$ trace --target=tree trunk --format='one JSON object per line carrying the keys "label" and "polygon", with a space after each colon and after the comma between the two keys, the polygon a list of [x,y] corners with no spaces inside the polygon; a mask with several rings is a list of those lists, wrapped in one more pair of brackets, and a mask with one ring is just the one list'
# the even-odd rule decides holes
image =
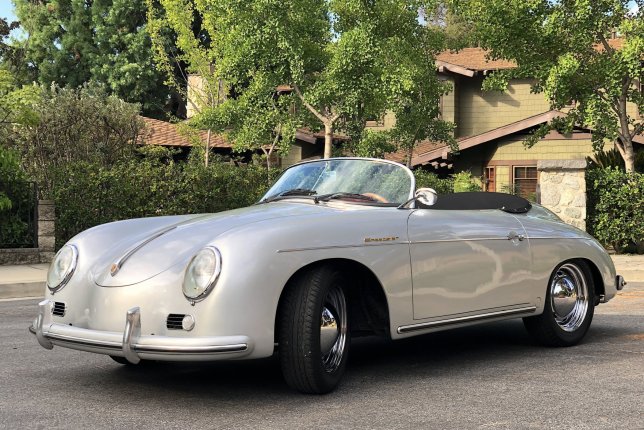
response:
{"label": "tree trunk", "polygon": [[624,152],[623,157],[625,162],[625,166],[626,172],[633,172],[635,169],[635,158],[632,141],[628,142],[624,140],[623,145]]}
{"label": "tree trunk", "polygon": [[333,124],[330,120],[324,123],[325,131],[325,139],[324,154],[323,158],[331,158],[332,154],[333,134]]}
{"label": "tree trunk", "polygon": [[211,139],[211,130],[209,129],[208,128],[207,135],[205,150],[205,166],[208,167],[209,163],[209,151]]}

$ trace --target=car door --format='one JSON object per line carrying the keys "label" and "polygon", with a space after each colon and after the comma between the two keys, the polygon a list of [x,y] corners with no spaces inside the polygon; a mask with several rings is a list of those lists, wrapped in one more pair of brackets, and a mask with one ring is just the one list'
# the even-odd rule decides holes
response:
{"label": "car door", "polygon": [[413,314],[415,320],[438,317],[452,318],[461,314],[492,314],[497,310],[533,305],[537,298],[531,296],[531,289],[526,287],[531,277],[531,259],[528,239],[524,241],[525,233],[521,223],[511,214],[498,210],[446,210],[416,209],[408,219],[413,289]]}

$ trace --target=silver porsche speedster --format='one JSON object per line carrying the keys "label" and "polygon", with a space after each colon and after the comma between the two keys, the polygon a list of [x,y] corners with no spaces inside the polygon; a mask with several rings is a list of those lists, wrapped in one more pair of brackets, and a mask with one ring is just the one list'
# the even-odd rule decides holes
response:
{"label": "silver porsche speedster", "polygon": [[252,207],[213,214],[156,217],[115,222],[95,227],[77,235],[59,250],[50,268],[45,293],[31,330],[44,348],[56,346],[109,355],[120,364],[136,365],[142,360],[193,361],[263,358],[277,352],[287,384],[302,392],[325,393],[337,386],[346,368],[352,336],[375,334],[398,339],[456,327],[509,318],[522,318],[528,331],[543,345],[570,346],[580,341],[588,330],[596,306],[613,298],[624,283],[603,247],[587,233],[563,223],[547,209],[516,196],[491,193],[459,193],[439,196],[431,189],[416,189],[413,173],[401,164],[377,159],[339,158],[304,162],[286,169],[266,195]]}

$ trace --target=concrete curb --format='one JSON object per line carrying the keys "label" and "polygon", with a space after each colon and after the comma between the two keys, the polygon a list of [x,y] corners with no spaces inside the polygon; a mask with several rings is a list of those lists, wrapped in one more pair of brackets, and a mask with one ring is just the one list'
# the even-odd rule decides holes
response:
{"label": "concrete curb", "polygon": [[31,298],[44,297],[44,282],[29,282],[26,283],[0,284],[0,299],[21,298]]}

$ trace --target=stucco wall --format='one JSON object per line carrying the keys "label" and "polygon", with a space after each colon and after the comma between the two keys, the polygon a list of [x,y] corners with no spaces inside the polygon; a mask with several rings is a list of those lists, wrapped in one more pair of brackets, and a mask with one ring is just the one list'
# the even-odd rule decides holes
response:
{"label": "stucco wall", "polygon": [[481,90],[483,77],[474,77],[467,79],[463,79],[458,82],[457,100],[458,117],[459,121],[456,132],[457,137],[476,135],[526,118],[549,110],[549,105],[543,94],[530,94],[531,81],[526,79],[511,81],[507,90],[503,92]]}

